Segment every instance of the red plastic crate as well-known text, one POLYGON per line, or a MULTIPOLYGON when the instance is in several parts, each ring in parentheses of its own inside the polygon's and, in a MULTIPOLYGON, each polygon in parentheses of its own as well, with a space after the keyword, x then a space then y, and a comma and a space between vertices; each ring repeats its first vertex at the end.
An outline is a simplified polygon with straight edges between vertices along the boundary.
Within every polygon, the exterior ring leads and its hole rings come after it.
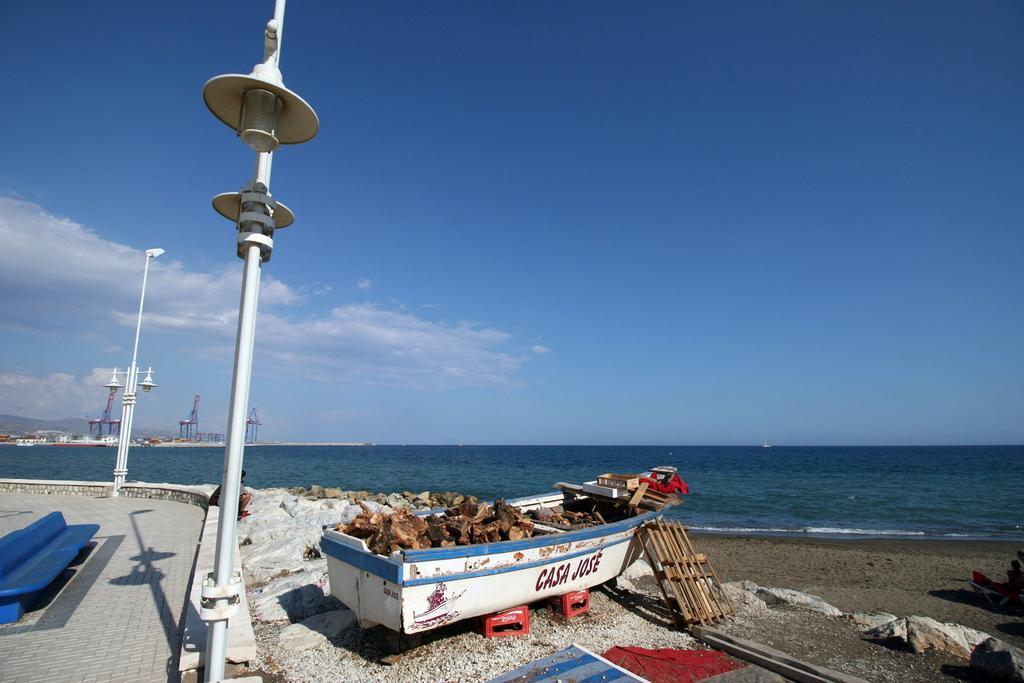
POLYGON ((550 599, 550 603, 553 610, 559 615, 566 618, 571 618, 589 611, 589 589, 572 592, 559 596, 550 599))
POLYGON ((530 630, 529 606, 525 605, 495 613, 481 618, 484 635, 489 638, 504 636, 520 636, 527 635, 530 630))

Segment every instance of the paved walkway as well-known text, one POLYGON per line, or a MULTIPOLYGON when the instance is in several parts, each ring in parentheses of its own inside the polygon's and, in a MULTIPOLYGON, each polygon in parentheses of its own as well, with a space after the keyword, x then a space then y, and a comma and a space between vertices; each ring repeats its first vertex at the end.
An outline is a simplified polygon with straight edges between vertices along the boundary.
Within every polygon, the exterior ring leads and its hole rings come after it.
POLYGON ((50 511, 62 511, 68 523, 99 523, 100 530, 74 563, 17 623, 0 626, 0 678, 4 681, 176 681, 184 606, 204 514, 197 506, 158 500, 14 494, 0 493, 0 535, 23 527, 50 511))

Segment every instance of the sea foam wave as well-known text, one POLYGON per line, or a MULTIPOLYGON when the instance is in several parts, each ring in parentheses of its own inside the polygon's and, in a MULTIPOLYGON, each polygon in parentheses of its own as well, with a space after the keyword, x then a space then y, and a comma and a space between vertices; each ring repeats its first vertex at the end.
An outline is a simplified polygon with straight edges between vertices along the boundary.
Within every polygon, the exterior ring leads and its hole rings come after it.
POLYGON ((940 534, 931 534, 921 531, 886 529, 873 529, 824 527, 783 528, 775 527, 741 527, 719 526, 692 526, 694 530, 718 533, 773 534, 789 534, 798 535, 802 534, 833 535, 887 536, 916 537, 924 536, 945 537, 965 537, 974 535, 952 533, 940 534))

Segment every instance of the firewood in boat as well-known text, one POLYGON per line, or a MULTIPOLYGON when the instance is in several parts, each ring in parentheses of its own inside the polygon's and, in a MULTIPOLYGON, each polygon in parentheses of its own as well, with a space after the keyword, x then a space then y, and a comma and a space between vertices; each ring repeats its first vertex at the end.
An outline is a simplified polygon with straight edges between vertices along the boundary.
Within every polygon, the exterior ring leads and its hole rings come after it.
POLYGON ((421 517, 414 515, 406 508, 399 508, 390 517, 392 542, 400 547, 411 548, 416 548, 420 546, 420 537, 427 535, 428 523, 421 517))
POLYGON ((446 528, 450 535, 454 537, 457 545, 468 545, 471 543, 470 536, 470 520, 464 517, 455 517, 446 521, 446 528))
POLYGON ((361 513, 348 525, 339 525, 338 530, 353 536, 366 539, 368 547, 377 554, 387 555, 397 550, 499 542, 505 540, 518 540, 531 537, 534 532, 533 523, 518 509, 499 498, 493 506, 469 501, 442 514, 421 517, 402 507, 390 514, 373 513, 364 505, 361 513))

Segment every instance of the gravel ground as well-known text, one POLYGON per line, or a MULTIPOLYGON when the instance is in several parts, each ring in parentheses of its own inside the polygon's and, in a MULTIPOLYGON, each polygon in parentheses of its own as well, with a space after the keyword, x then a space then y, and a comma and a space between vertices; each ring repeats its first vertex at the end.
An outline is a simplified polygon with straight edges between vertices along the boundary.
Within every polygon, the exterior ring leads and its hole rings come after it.
POLYGON ((906 650, 894 649, 863 639, 860 632, 849 622, 809 612, 782 608, 756 614, 746 613, 739 615, 722 626, 727 633, 769 646, 805 661, 873 681, 889 683, 930 683, 935 681, 954 680, 968 677, 967 663, 933 653, 918 655, 906 650))
POLYGON ((993 608, 966 584, 972 569, 978 569, 993 577, 1005 577, 1005 571, 1020 545, 1006 542, 899 540, 847 540, 735 537, 693 534, 693 542, 710 557, 722 581, 750 580, 760 585, 794 589, 815 595, 844 611, 886 611, 900 616, 919 615, 964 625, 997 637, 1018 648, 1024 648, 1024 616, 1021 612, 993 608))
POLYGON ((568 622, 554 620, 545 608, 531 612, 531 632, 527 635, 488 639, 474 630, 475 622, 469 620, 432 632, 432 640, 402 655, 390 666, 378 662, 386 652, 382 629, 363 630, 357 626, 347 630, 329 644, 317 649, 291 653, 277 647, 277 636, 285 623, 254 623, 261 659, 259 665, 264 671, 279 672, 286 681, 485 681, 538 658, 552 654, 575 643, 600 654, 615 645, 652 648, 665 647, 692 649, 702 647, 687 634, 673 628, 661 601, 623 591, 615 591, 615 599, 601 591, 592 591, 589 612, 568 622))
MULTIPOLYGON (((546 609, 531 610, 531 631, 527 636, 487 639, 476 631, 473 619, 430 632, 426 643, 398 657, 390 666, 379 661, 388 653, 385 628, 366 630, 353 626, 320 648, 295 653, 278 647, 278 636, 288 622, 254 622, 260 657, 256 666, 287 681, 484 681, 576 643, 599 654, 615 645, 651 648, 703 649, 701 644, 674 626, 651 575, 612 587, 592 591, 590 612, 568 622, 554 619, 546 609)), ((802 610, 780 607, 759 611, 744 609, 717 627, 730 634, 772 647, 797 658, 872 681, 888 683, 922 683, 947 680, 975 680, 964 661, 935 653, 917 654, 864 639, 860 631, 849 621, 802 610)))
MULTIPOLYGON (((615 645, 660 648, 694 649, 703 647, 687 634, 676 629, 651 575, 611 587, 592 591, 590 612, 569 622, 554 619, 546 609, 532 611, 529 635, 487 639, 475 630, 477 620, 469 620, 427 633, 423 644, 385 664, 380 661, 388 652, 386 628, 364 630, 355 625, 318 648, 298 652, 279 646, 279 635, 289 622, 253 622, 260 652, 255 666, 265 680, 306 681, 484 681, 577 643, 599 654, 615 645)), ((887 610, 900 616, 916 614, 969 625, 1020 646, 1024 635, 1020 619, 988 608, 963 589, 962 577, 973 566, 994 573, 1013 548, 999 543, 941 543, 894 541, 840 542, 694 535, 695 544, 710 556, 724 581, 750 578, 758 584, 807 591, 846 611, 887 610)), ((932 653, 920 655, 868 641, 851 622, 802 610, 779 608, 758 611, 746 609, 718 626, 730 634, 769 646, 810 662, 872 681, 909 683, 948 680, 972 680, 967 662, 932 653)))

